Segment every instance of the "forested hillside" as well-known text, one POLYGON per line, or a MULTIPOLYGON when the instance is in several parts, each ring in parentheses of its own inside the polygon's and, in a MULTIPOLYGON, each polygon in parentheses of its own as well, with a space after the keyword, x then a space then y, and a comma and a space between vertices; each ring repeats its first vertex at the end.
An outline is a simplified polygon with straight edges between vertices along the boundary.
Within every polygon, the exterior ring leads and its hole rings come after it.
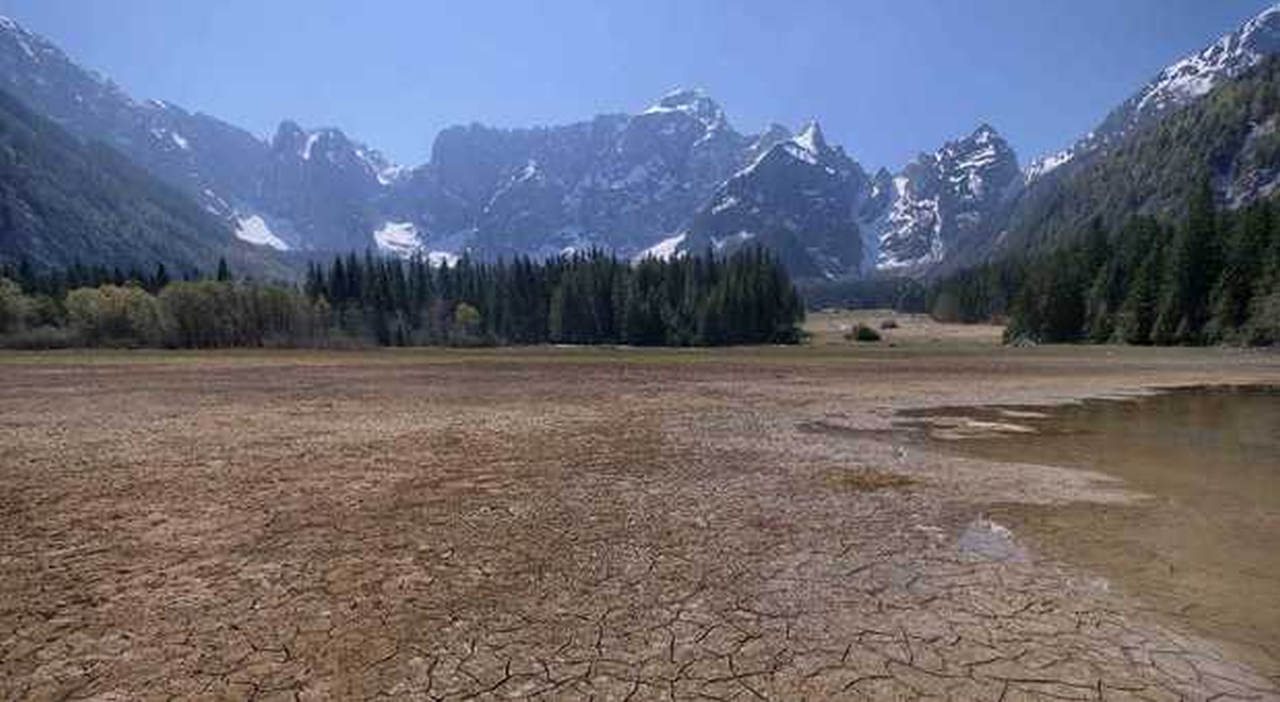
POLYGON ((1008 318, 1008 340, 1117 342, 1145 344, 1280 343, 1280 206, 1265 200, 1239 210, 1218 210, 1209 184, 1203 181, 1192 197, 1178 207, 1186 215, 1176 220, 1134 216, 1120 227, 1109 227, 1101 217, 1085 227, 1072 244, 1048 253, 1009 258, 962 272, 939 282, 931 293, 931 310, 936 318, 948 321, 974 321, 993 318, 1008 318))
POLYGON ((88 345, 194 347, 380 345, 476 345, 545 343, 663 345, 715 345, 757 343, 793 343, 799 339, 804 308, 785 270, 772 255, 757 246, 726 257, 689 257, 668 261, 650 258, 631 264, 599 252, 538 261, 522 257, 512 262, 480 263, 464 258, 455 266, 433 266, 419 256, 408 260, 349 255, 324 266, 312 264, 302 287, 234 279, 224 261, 212 276, 174 280, 163 266, 147 273, 79 266, 40 272, 29 266, 0 268, 0 345, 34 347, 88 345))
POLYGON ((1201 99, 1124 138, 1080 167, 1069 165, 1027 189, 1014 209, 1002 245, 1003 253, 1043 252, 1073 241, 1076 236, 1087 231, 1095 218, 1108 228, 1117 227, 1136 214, 1181 218, 1200 183, 1210 181, 1220 202, 1234 207, 1270 194, 1280 182, 1280 58, 1271 57, 1233 81, 1226 82, 1201 99))
POLYGON ((228 227, 204 211, 187 196, 153 178, 111 148, 98 143, 85 144, 45 118, 38 116, 11 96, 0 91, 0 262, 26 260, 38 265, 67 266, 78 260, 120 267, 143 266, 149 268, 161 261, 180 268, 210 265, 223 255, 244 266, 263 270, 263 257, 236 241, 228 227))

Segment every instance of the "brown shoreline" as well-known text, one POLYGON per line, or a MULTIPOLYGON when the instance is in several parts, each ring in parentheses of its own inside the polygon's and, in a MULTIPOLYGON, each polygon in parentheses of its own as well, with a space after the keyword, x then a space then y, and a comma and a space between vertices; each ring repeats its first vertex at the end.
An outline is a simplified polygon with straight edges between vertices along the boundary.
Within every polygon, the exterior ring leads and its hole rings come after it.
MULTIPOLYGON (((1128 506, 1079 501, 1061 505, 1023 505, 1013 502, 991 505, 991 514, 1031 540, 1039 551, 1088 570, 1105 573, 1112 582, 1138 594, 1166 621, 1224 642, 1260 670, 1280 673, 1280 573, 1273 558, 1280 548, 1274 541, 1280 473, 1275 449, 1263 449, 1246 459, 1231 454, 1164 450, 1163 443, 1143 449, 1139 442, 1117 447, 1131 432, 1126 423, 1140 420, 1158 428, 1163 406, 1216 414, 1225 398, 1249 404, 1232 406, 1243 421, 1230 420, 1231 440, 1217 450, 1231 452, 1239 440, 1274 443, 1280 422, 1274 401, 1280 386, 1234 385, 1167 387, 1155 393, 1120 398, 1086 399, 1083 403, 1025 411, 1027 406, 944 407, 905 412, 905 424, 898 438, 945 453, 992 461, 1028 461, 1070 468, 1093 467, 1148 495, 1128 506), (1250 477, 1223 470, 1221 461, 1259 465, 1250 477), (1212 482, 1214 490, 1207 495, 1186 482, 1212 482), (1210 474, 1199 475, 1202 466, 1219 460, 1210 474), (1250 438, 1237 434, 1251 424, 1257 433, 1250 438), (1002 422, 1022 422, 1015 429, 1002 422)), ((1188 427, 1168 426, 1174 443, 1188 427)), ((1197 442, 1212 441, 1214 427, 1197 442)))

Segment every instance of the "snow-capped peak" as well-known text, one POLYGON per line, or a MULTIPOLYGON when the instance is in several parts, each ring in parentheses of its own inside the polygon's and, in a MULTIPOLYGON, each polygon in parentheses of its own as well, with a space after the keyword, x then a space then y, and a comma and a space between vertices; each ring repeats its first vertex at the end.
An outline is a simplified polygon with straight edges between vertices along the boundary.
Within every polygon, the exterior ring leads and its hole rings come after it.
POLYGON ((791 141, 816 157, 826 150, 826 142, 820 127, 816 120, 811 120, 803 127, 801 131, 792 138, 791 141))
POLYGON ((693 117, 703 123, 706 128, 710 129, 722 126, 725 120, 723 112, 719 105, 705 94, 703 90, 696 88, 691 89, 681 88, 672 91, 663 96, 659 101, 642 112, 643 115, 682 113, 693 117))
POLYGON ((1209 46, 1174 63, 1164 69, 1122 108, 1121 123, 1112 126, 1124 130, 1150 117, 1181 106, 1205 94, 1224 81, 1235 77, 1258 63, 1266 56, 1280 51, 1280 3, 1268 8, 1244 24, 1237 31, 1226 34, 1209 46))
POLYGON ((1001 138, 995 128, 986 123, 981 123, 974 131, 970 137, 976 144, 985 145, 1001 138))
POLYGON ((1139 126, 1150 122, 1203 96, 1222 83, 1237 77, 1269 55, 1280 52, 1280 2, 1262 11, 1233 32, 1224 35, 1208 46, 1167 66, 1153 79, 1108 116, 1097 129, 1075 143, 1072 147, 1038 159, 1026 170, 1026 182, 1031 182, 1085 153, 1092 152, 1123 136, 1139 126))
POLYGON ((702 88, 677 88, 663 95, 651 109, 658 108, 673 109, 694 106, 701 101, 710 101, 702 88))
POLYGON ((9 35, 9 39, 17 44, 30 62, 40 63, 42 54, 63 57, 60 49, 50 43, 42 37, 32 32, 10 17, 6 16, 0 16, 0 30, 9 35))
POLYGON ((962 170, 986 167, 999 161, 1016 159, 1008 145, 995 129, 984 122, 967 137, 956 141, 949 142, 936 152, 934 157, 939 163, 962 170))
POLYGON ((815 165, 823 164, 828 171, 835 172, 825 161, 829 150, 820 127, 816 121, 809 122, 794 136, 778 144, 779 147, 791 156, 807 163, 815 165))
POLYGON ((34 37, 33 33, 28 30, 15 20, 8 16, 0 15, 0 28, 4 31, 29 37, 34 37))

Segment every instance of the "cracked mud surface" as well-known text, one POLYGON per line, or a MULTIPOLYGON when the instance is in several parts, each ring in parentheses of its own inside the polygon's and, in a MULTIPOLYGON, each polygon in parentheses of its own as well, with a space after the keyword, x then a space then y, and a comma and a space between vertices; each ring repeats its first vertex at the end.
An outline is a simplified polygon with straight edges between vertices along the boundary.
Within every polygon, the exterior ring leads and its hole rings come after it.
POLYGON ((1089 349, 849 355, 845 350, 768 350, 705 353, 531 352, 163 355, 9 357, 0 360, 0 690, 3 699, 255 698, 558 699, 1280 699, 1280 668, 1249 667, 1232 652, 1142 608, 1142 593, 1122 592, 1096 575, 1038 556, 1034 543, 983 516, 992 503, 1058 505, 1075 500, 1123 504, 1136 496, 1098 474, 943 456, 840 430, 884 430, 896 408, 995 402, 1033 404, 1159 385, 1277 380, 1278 357, 1210 351, 1162 352, 1089 349))

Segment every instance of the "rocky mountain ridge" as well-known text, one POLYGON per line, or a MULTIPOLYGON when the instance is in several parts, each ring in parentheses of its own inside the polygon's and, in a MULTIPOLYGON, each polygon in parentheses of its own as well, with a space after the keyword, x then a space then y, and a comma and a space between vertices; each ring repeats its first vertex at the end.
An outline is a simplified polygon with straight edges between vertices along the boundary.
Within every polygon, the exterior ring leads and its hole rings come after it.
POLYGON ((1205 96, 1214 88, 1237 77, 1269 56, 1280 52, 1280 3, 1266 9, 1246 22, 1238 29, 1223 35, 1213 43, 1168 65, 1146 84, 1108 114, 1096 128, 1066 149, 1035 159, 1027 168, 1026 179, 1029 184, 1067 164, 1077 164, 1091 156, 1101 153, 1134 131, 1158 121, 1172 112, 1205 96))
MULTIPOLYGON (((436 137, 429 162, 413 168, 401 167, 335 128, 308 129, 285 119, 270 139, 163 101, 137 101, 103 76, 79 66, 57 47, 8 18, 0 18, 0 86, 81 139, 104 141, 156 176, 188 194, 245 241, 269 249, 318 253, 373 248, 403 256, 421 252, 443 261, 466 253, 482 257, 525 255, 538 257, 597 247, 630 257, 731 249, 751 241, 775 248, 797 275, 830 279, 874 275, 923 275, 990 255, 1003 243, 1009 221, 1022 222, 1073 173, 1108 154, 1128 137, 1206 95, 1280 49, 1280 6, 1267 10, 1207 48, 1170 65, 1075 145, 1020 169, 1015 152, 988 124, 917 157, 896 172, 882 168, 870 174, 838 146, 828 144, 816 121, 795 133, 775 123, 755 134, 736 131, 719 104, 700 90, 676 89, 635 114, 611 114, 568 125, 523 129, 498 129, 476 124, 447 128, 436 137)), ((1231 197, 1244 203, 1261 191, 1241 176, 1231 197)))

